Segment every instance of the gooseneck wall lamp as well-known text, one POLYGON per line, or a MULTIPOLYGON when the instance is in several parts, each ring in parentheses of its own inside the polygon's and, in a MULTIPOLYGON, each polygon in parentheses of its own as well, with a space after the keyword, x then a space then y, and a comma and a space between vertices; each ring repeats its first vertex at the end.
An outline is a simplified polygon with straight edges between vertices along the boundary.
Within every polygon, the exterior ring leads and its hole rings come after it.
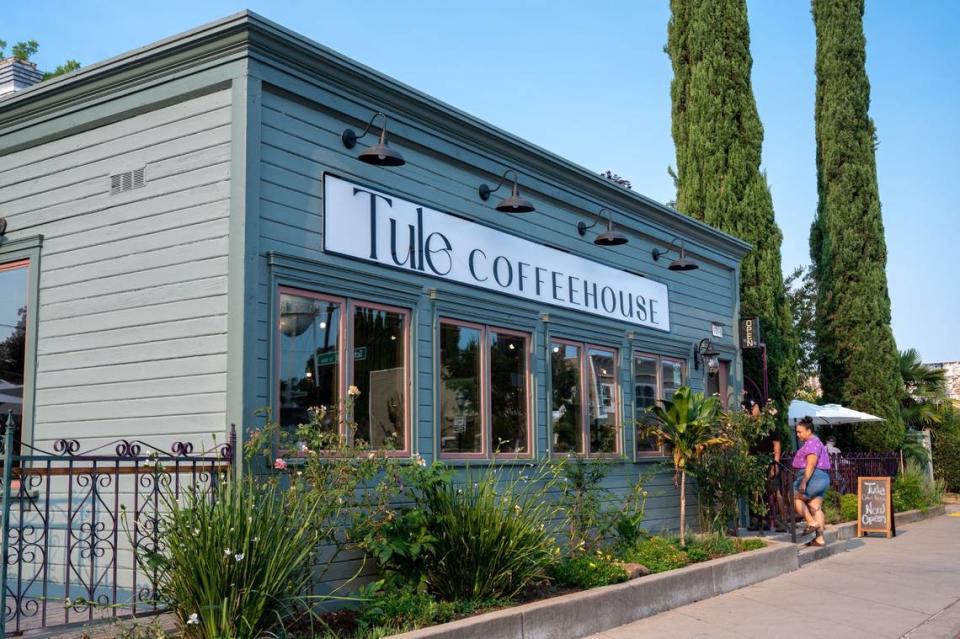
POLYGON ((383 117, 383 122, 378 143, 365 149, 358 154, 358 159, 369 164, 379 166, 400 166, 405 164, 405 160, 400 153, 390 148, 387 143, 387 116, 381 112, 377 112, 371 118, 367 125, 359 136, 349 127, 342 132, 341 139, 344 146, 349 149, 353 149, 359 139, 363 138, 370 130, 377 117, 383 117))
POLYGON ((608 212, 607 221, 607 230, 598 234, 594 239, 593 243, 599 246, 616 246, 628 243, 628 239, 624 234, 614 230, 613 226, 612 217, 613 212, 609 209, 605 208, 601 208, 596 215, 597 219, 592 224, 588 225, 582 221, 578 222, 577 229, 580 236, 585 236, 587 230, 597 225, 603 218, 603 211, 608 212))
MULTIPOLYGON (((700 267, 696 262, 686 257, 684 243, 676 238, 671 242, 671 246, 679 246, 679 258, 671 262, 667 268, 672 271, 689 271, 696 270, 700 267)), ((667 254, 672 250, 676 250, 671 248, 663 250, 654 247, 651 253, 653 260, 656 261, 662 256, 667 254)))
POLYGON ((536 211, 533 204, 519 195, 518 176, 515 170, 507 169, 500 178, 496 187, 492 189, 486 184, 481 184, 477 190, 482 201, 487 201, 492 193, 500 189, 503 185, 509 174, 513 173, 513 183, 511 195, 504 199, 495 207, 497 211, 508 213, 523 213, 536 211))
POLYGON ((693 353, 694 369, 699 371, 701 364, 706 364, 707 369, 712 372, 719 369, 718 353, 713 351, 713 346, 709 338, 704 338, 694 344, 693 353))

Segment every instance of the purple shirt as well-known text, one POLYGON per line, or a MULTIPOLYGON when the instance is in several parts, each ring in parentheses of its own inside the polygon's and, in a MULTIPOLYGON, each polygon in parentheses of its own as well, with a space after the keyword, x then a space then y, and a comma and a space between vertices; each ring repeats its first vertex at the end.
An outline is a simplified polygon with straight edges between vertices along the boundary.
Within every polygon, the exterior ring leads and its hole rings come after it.
POLYGON ((806 459, 808 455, 814 455, 818 456, 818 460, 816 468, 824 470, 831 470, 831 462, 830 457, 825 445, 815 436, 811 436, 795 454, 792 464, 792 468, 801 469, 806 467, 806 459))

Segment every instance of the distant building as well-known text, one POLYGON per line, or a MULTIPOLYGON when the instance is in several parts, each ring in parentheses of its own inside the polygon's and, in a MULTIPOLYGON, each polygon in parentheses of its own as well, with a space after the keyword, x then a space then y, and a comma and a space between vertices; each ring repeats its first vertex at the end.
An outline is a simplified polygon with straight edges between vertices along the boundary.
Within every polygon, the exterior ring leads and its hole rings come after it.
POLYGON ((944 370, 946 393, 948 397, 955 400, 960 400, 960 361, 950 361, 948 362, 929 363, 926 365, 932 368, 940 369, 944 370))

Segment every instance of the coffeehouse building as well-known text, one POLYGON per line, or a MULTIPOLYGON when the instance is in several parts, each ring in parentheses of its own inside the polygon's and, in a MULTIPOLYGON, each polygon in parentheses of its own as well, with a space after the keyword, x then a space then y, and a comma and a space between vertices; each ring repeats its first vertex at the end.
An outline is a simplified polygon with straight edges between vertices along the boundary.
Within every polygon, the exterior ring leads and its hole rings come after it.
MULTIPOLYGON (((170 440, 191 440, 199 449, 263 423, 256 410, 266 407, 286 426, 305 421, 312 406, 338 406, 355 385, 355 437, 397 456, 472 465, 530 463, 556 456, 581 455, 613 459, 610 487, 623 490, 649 463, 664 461, 664 451, 636 431, 644 410, 685 384, 736 404, 742 377, 737 335, 739 262, 750 246, 252 13, 244 12, 54 79, 0 94, 0 279, 4 364, 0 393, 18 423, 20 441, 44 447, 65 436, 91 447, 120 438, 138 439, 168 449, 170 440)), ((654 479, 646 512, 651 530, 675 525, 678 505, 671 472, 654 479)))

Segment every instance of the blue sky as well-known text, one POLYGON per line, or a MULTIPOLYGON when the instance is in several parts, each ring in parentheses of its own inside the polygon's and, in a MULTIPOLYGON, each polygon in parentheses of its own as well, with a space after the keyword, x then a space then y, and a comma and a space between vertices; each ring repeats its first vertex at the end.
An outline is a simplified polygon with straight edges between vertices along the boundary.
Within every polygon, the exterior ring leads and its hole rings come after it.
MULTIPOLYGON (((610 169, 631 180, 635 190, 660 201, 672 200, 675 191, 666 170, 676 160, 670 132, 670 62, 663 52, 669 10, 667 1, 551 2, 545 0, 469 3, 443 1, 237 2, 226 0, 142 2, 51 0, 40 14, 38 5, 17 1, 4 9, 0 37, 10 42, 34 38, 42 45, 35 60, 46 70, 72 57, 89 64, 247 8, 595 171, 610 169)), ((879 130, 878 167, 889 257, 888 272, 895 333, 899 348, 916 347, 927 361, 960 360, 960 104, 960 3, 949 0, 869 0, 865 20, 868 72, 872 86, 871 114, 879 130)), ((808 2, 748 1, 754 62, 753 85, 765 131, 763 163, 772 190, 777 218, 784 234, 784 271, 808 262, 808 232, 816 207, 815 148, 813 124, 815 39, 808 2)))

